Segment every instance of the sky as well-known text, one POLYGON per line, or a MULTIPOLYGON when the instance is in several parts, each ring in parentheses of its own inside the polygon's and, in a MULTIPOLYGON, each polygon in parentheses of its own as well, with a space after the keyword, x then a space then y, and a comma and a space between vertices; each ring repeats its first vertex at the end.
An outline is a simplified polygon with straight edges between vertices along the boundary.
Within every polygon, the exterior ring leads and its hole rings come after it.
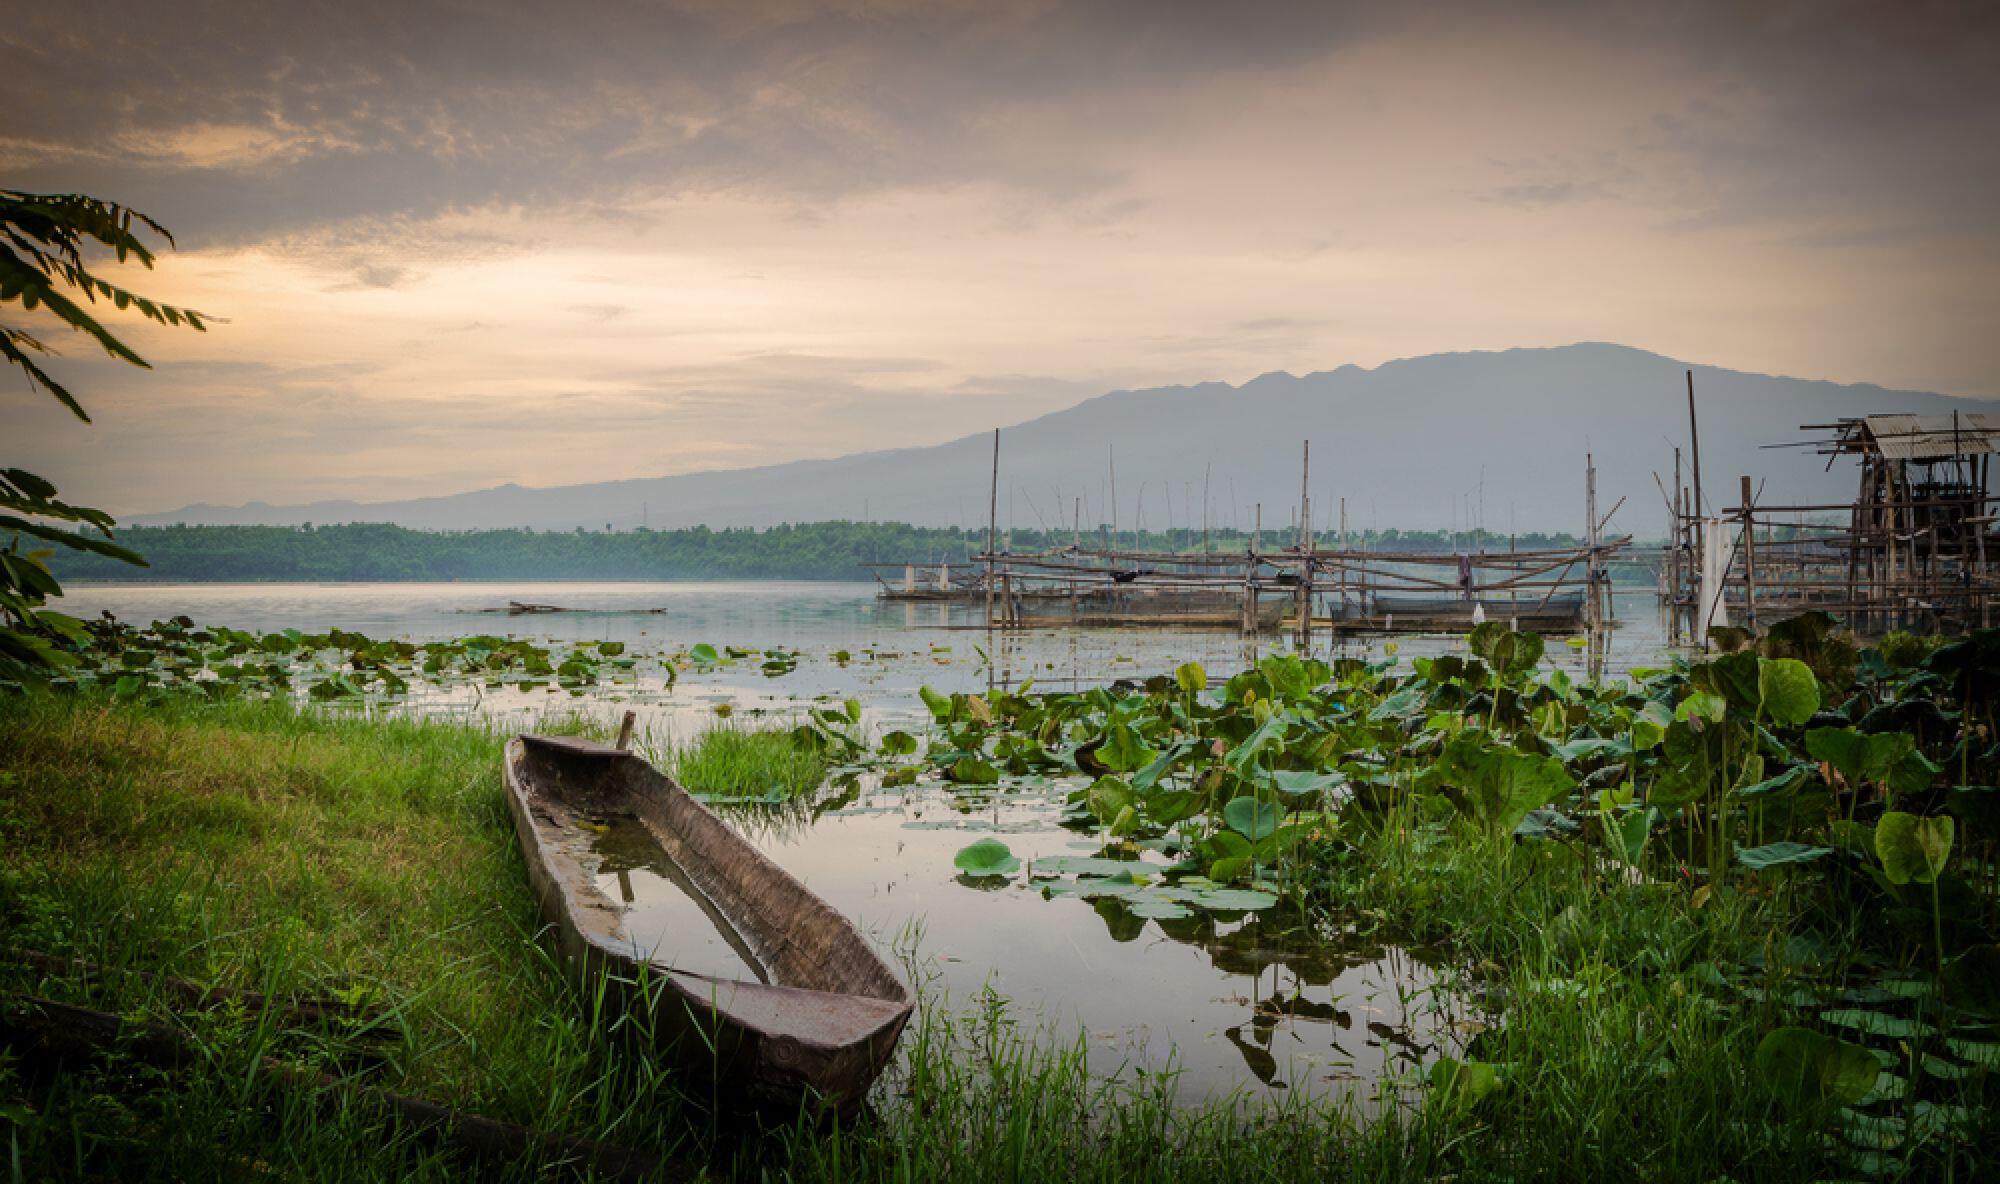
MULTIPOLYGON (((1177 2, 470 2, 71 2, 15 9, 0 27, 0 188, 86 192, 138 207, 177 236, 152 273, 107 266, 122 283, 217 319, 203 335, 106 314, 154 367, 123 367, 71 336, 51 364, 94 415, 87 427, 13 376, 0 382, 1 461, 42 471, 73 497, 124 514, 212 503, 408 498, 515 482, 534 486, 689 472, 931 443, 1056 410, 1104 391, 1328 369, 1435 352, 1609 340, 1732 369, 2000 397, 2000 5, 1917 3, 1200 4, 1177 2)), ((32 329, 38 317, 7 304, 0 322, 32 329)))

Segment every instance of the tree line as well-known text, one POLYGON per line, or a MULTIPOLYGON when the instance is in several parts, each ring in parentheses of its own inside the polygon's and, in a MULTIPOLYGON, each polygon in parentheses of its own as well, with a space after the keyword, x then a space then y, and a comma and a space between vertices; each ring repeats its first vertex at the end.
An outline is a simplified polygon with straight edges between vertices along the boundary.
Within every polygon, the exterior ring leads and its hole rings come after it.
MULTIPOLYGON (((984 549, 985 531, 879 522, 829 521, 762 528, 589 531, 490 530, 428 531, 365 523, 293 527, 248 525, 125 527, 118 540, 147 559, 145 569, 90 554, 66 554, 52 561, 64 579, 138 579, 160 581, 431 581, 501 579, 703 579, 742 578, 866 580, 868 564, 966 564, 984 549)), ((1359 536, 1359 545, 1398 550, 1506 549, 1507 540, 1464 533, 1387 531, 1359 536)), ((1200 552, 1205 544, 1200 530, 1151 531, 1085 532, 1084 546, 1111 544, 1130 550, 1200 552)), ((1065 546, 1073 541, 1070 531, 1007 531, 1002 545, 1018 553, 1065 546)), ((1242 552, 1250 543, 1246 532, 1211 531, 1206 544, 1216 552, 1242 552)), ((1570 536, 1534 534, 1516 539, 1521 548, 1573 545, 1570 536)), ((1287 534, 1268 530, 1260 546, 1278 550, 1291 541, 1287 534)), ((900 580, 901 570, 883 573, 900 580)))

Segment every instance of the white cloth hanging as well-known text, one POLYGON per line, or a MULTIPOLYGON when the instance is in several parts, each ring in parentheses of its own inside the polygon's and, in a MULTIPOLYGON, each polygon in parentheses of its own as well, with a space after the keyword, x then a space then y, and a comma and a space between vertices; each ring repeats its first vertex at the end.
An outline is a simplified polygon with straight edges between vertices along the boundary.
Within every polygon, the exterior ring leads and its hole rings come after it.
POLYGON ((1705 638, 1710 628, 1729 624, 1725 592, 1725 581, 1735 547, 1734 533, 1739 527, 1738 523, 1724 518, 1707 518, 1700 521, 1700 543, 1699 600, 1695 628, 1696 638, 1705 638))

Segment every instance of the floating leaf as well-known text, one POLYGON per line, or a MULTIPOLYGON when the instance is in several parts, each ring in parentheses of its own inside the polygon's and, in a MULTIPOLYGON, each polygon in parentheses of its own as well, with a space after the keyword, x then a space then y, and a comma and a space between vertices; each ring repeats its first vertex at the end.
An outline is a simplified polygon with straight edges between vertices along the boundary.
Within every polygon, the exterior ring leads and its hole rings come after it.
POLYGON ((1121 860, 1099 857, 1054 855, 1034 858, 1031 863, 1031 874, 1038 878, 1068 875, 1089 876, 1116 876, 1155 870, 1152 866, 1133 860, 1121 860))
POLYGON ((1159 920, 1175 920, 1194 916, 1193 912, 1179 901, 1150 892, 1141 892, 1124 896, 1120 898, 1134 916, 1159 920))
POLYGON ((1954 1055, 1971 1064, 1989 1070, 2000 1070, 2000 1043, 1980 1042, 1952 1037, 1946 1039, 1946 1045, 1954 1055))
POLYGON ((1811 862, 1833 853, 1833 847, 1813 846, 1790 841, 1781 841, 1758 847, 1738 849, 1735 854, 1737 861, 1755 872, 1778 866, 1811 862))
POLYGON ((1338 773, 1319 773, 1308 770, 1279 770, 1270 775, 1271 784, 1280 792, 1292 796, 1300 796, 1322 792, 1336 788, 1343 783, 1343 779, 1338 773))
POLYGON ((1928 1024, 1883 1012, 1864 1009, 1837 1009, 1823 1012, 1820 1017, 1829 1023, 1874 1035, 1897 1039, 1933 1034, 1936 1030, 1928 1024))
POLYGON ((1194 895, 1193 902, 1206 909, 1218 911, 1256 911, 1272 907, 1277 903, 1277 897, 1270 893, 1254 889, 1212 888, 1202 890, 1194 895))
POLYGON ((986 838, 971 844, 960 850, 954 858, 954 866, 969 876, 981 877, 1010 875, 1022 865, 1006 844, 996 839, 986 838))
POLYGON ((999 771, 992 765, 976 755, 968 754, 960 757, 950 766, 947 774, 950 780, 956 783, 970 785, 996 785, 1000 778, 999 771))
POLYGON ((1766 1034, 1755 1052, 1754 1062, 1763 1080, 1789 1105, 1797 1109, 1854 1105, 1871 1092, 1881 1069, 1875 1056, 1865 1047, 1805 1028, 1785 1027, 1766 1034))
POLYGON ((1908 1127, 1902 1119, 1891 1116, 1881 1116, 1845 1109, 1841 1114, 1842 1132, 1848 1141, 1859 1147, 1888 1150, 1901 1146, 1908 1127))

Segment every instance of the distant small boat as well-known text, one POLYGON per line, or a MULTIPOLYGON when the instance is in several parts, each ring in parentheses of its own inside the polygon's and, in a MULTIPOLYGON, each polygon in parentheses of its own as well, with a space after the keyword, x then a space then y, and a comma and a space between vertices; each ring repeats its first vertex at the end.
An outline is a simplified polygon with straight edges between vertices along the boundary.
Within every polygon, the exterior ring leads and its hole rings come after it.
POLYGON ((657 615, 666 613, 664 608, 606 609, 592 610, 529 602, 509 601, 505 606, 475 609, 471 611, 483 613, 515 615, 568 614, 603 615, 657 615))
POLYGON ((1334 606, 1331 626, 1340 633, 1374 633, 1467 632, 1483 621, 1506 621, 1511 628, 1548 634, 1575 632, 1583 626, 1585 613, 1582 590, 1540 597, 1490 597, 1474 599, 1404 595, 1373 595, 1365 603, 1353 599, 1334 606))
POLYGON ((620 748, 567 737, 518 736, 508 743, 504 760, 508 799, 538 905, 560 953, 578 969, 608 971, 634 1008, 648 1006, 635 984, 644 976, 652 981, 651 1015, 664 1047, 714 1077, 720 1099, 790 1113, 806 1103, 850 1113, 886 1064, 915 1006, 909 990, 849 921, 648 763, 620 748), (760 981, 748 981, 675 968, 674 950, 648 951, 626 930, 624 909, 597 887, 600 861, 592 852, 595 835, 612 822, 641 827, 678 883, 760 981))

